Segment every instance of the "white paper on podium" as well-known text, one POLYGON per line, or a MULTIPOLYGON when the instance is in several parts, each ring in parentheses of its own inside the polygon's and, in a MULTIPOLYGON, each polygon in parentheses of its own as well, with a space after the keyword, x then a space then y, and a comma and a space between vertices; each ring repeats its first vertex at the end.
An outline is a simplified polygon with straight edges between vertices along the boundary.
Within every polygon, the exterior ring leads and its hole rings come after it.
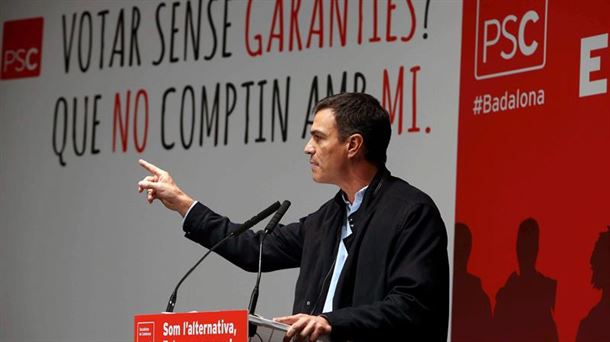
MULTIPOLYGON (((249 314, 249 322, 257 326, 257 334, 249 339, 250 342, 282 342, 286 332, 290 326, 282 323, 277 322, 258 316, 249 314)), ((317 340, 319 342, 326 342, 331 341, 325 336, 317 340)))

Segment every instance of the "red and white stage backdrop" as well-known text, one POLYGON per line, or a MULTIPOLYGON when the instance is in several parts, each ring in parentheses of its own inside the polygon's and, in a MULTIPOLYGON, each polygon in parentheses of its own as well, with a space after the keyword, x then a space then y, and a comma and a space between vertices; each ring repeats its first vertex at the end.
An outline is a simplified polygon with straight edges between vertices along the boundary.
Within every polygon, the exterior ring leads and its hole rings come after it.
MULTIPOLYGON (((294 203, 284 221, 295 220, 313 211, 335 193, 336 187, 313 184, 303 149, 311 123, 311 107, 324 96, 344 91, 364 91, 376 96, 391 113, 393 134, 389 152, 389 170, 430 194, 438 205, 448 229, 453 288, 451 336, 454 341, 609 341, 610 303, 608 256, 610 213, 610 103, 608 94, 610 11, 609 1, 485 0, 449 1, 381 0, 0 1, 0 218, 0 341, 112 341, 132 339, 134 313, 159 313, 179 277, 205 250, 182 237, 180 217, 156 204, 149 206, 135 184, 145 173, 136 162, 141 157, 171 171, 181 186, 194 197, 235 220, 241 222, 274 201, 288 199, 294 203)), ((246 307, 254 278, 214 255, 182 286, 176 311, 239 309, 246 307)), ((290 311, 297 272, 291 269, 264 276, 258 312, 266 316, 283 315, 290 311)))
MULTIPOLYGON (((293 204, 283 222, 293 221, 315 210, 337 192, 334 186, 314 184, 303 148, 309 136, 313 104, 322 97, 344 91, 364 91, 376 96, 391 113, 393 134, 389 152, 389 170, 430 194, 439 206, 450 236, 449 255, 453 255, 460 43, 462 3, 406 0, 334 0, 24 1, 0 0, 0 34, 2 41, 0 76, 0 233, 0 341, 123 341, 133 338, 133 314, 161 312, 177 280, 205 250, 183 237, 180 217, 157 203, 149 206, 137 191, 137 181, 147 173, 136 162, 142 157, 170 171, 184 190, 214 209, 241 223, 276 200, 291 200, 293 204)), ((182 286, 175 311, 237 309, 246 308, 255 277, 212 255, 182 286)), ((297 270, 268 273, 263 277, 257 312, 269 318, 291 312, 297 270)))
POLYGON ((452 337, 457 341, 610 341, 610 98, 607 79, 610 75, 608 40, 610 29, 610 4, 607 0, 582 2, 545 0, 519 1, 466 0, 463 9, 463 17, 458 152, 452 337))

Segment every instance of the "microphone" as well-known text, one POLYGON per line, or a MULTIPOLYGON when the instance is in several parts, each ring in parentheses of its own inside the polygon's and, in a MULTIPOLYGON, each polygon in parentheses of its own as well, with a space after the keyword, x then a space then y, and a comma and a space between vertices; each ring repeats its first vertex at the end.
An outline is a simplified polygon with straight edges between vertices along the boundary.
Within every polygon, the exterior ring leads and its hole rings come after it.
POLYGON ((271 205, 267 208, 250 219, 243 223, 239 229, 228 235, 230 236, 237 236, 241 234, 255 225, 278 210, 282 210, 282 206, 279 203, 279 201, 277 201, 271 205))
POLYGON ((276 211, 281 207, 280 203, 277 201, 253 217, 242 224, 239 229, 236 230, 226 236, 210 248, 186 273, 180 280, 171 294, 165 312, 173 312, 176 302, 178 289, 184 281, 198 266, 208 255, 230 238, 241 234, 255 225, 276 211))
POLYGON ((249 306, 249 313, 254 315, 255 311, 259 293, 259 286, 261 277, 262 267, 262 260, 263 242, 266 236, 267 235, 272 233, 275 228, 290 206, 291 202, 286 200, 282 203, 280 207, 275 214, 271 219, 263 231, 263 235, 259 235, 260 242, 259 247, 259 254, 258 271, 257 276, 256 283, 251 295, 249 306))
POLYGON ((279 222, 279 221, 284 215, 292 203, 286 199, 285 201, 283 201, 280 207, 264 229, 264 234, 266 235, 271 234, 279 222))

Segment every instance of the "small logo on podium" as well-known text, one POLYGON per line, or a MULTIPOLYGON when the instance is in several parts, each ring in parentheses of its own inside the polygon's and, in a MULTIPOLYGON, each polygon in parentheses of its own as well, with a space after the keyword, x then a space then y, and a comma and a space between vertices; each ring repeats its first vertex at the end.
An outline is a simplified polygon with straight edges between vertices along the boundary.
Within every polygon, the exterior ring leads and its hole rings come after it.
POLYGON ((136 342, 154 342, 154 336, 155 326, 154 322, 139 322, 137 325, 137 338, 136 342))

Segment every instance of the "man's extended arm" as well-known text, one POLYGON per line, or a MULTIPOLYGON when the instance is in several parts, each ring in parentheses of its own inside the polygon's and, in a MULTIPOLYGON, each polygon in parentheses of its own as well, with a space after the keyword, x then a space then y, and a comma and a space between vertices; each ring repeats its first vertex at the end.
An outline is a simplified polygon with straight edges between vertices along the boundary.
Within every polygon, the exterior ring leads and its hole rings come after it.
MULTIPOLYGON (((299 267, 302 247, 301 230, 301 222, 296 222, 276 229, 266 237, 263 252, 263 271, 271 271, 279 269, 299 267)), ((183 227, 186 237, 208 248, 215 243, 235 230, 239 229, 240 225, 232 222, 226 217, 216 213, 201 203, 197 203, 186 216, 183 227)), ((232 263, 247 271, 256 272, 258 267, 259 240, 261 232, 246 231, 241 235, 231 239, 217 249, 216 252, 232 263)))

